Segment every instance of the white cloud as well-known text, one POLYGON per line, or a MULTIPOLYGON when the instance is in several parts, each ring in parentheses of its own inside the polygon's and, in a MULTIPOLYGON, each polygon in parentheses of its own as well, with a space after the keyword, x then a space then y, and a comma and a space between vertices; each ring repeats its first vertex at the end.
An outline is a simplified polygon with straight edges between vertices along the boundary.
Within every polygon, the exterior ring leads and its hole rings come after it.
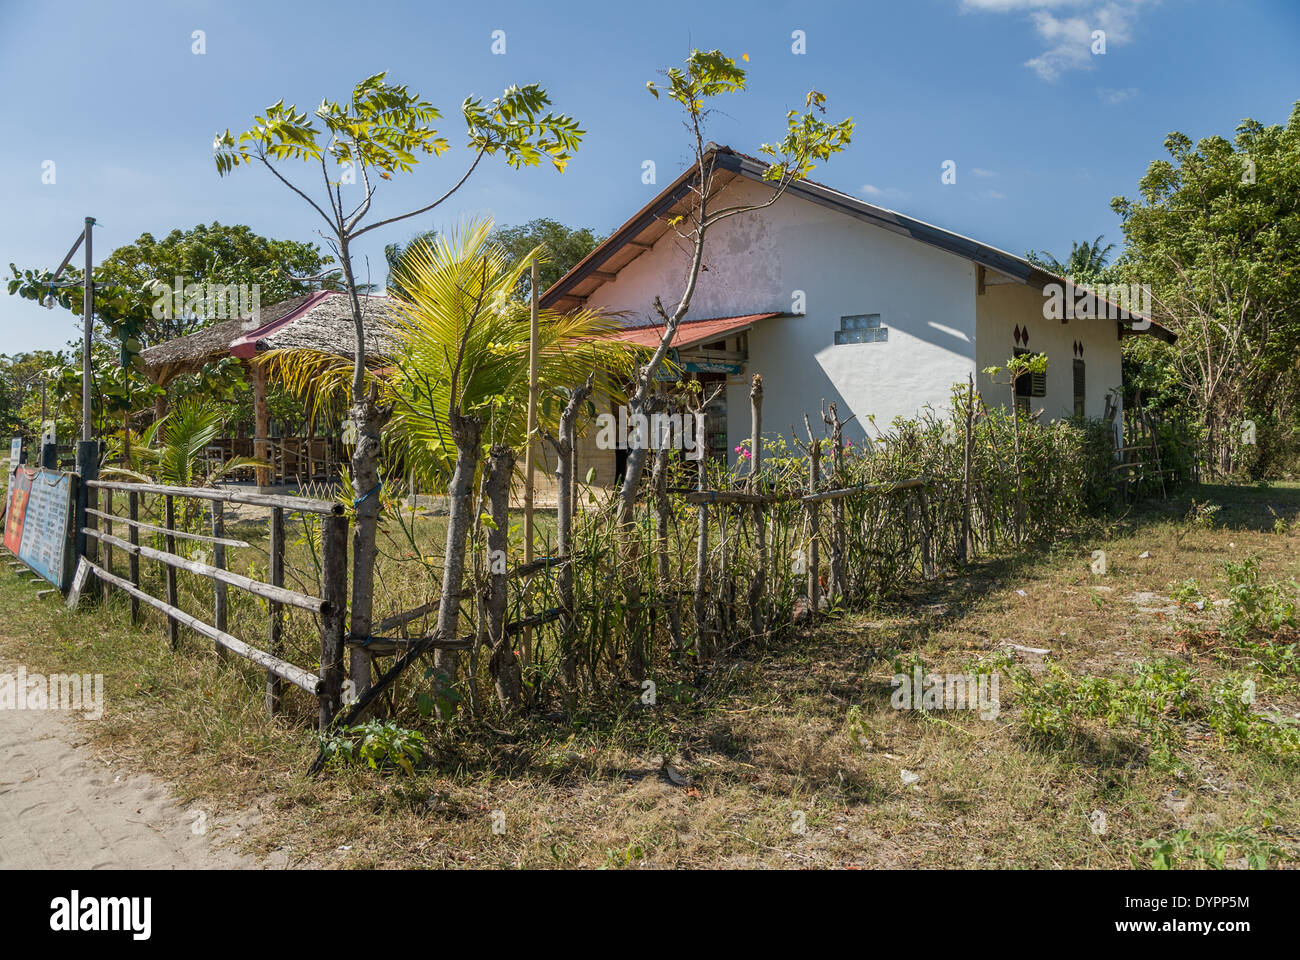
POLYGON ((998 191, 989 189, 981 192, 980 196, 986 199, 1001 201, 1008 199, 1006 195, 998 191))
POLYGON ((998 172, 982 168, 974 167, 970 170, 974 176, 984 178, 996 177, 998 172))
POLYGON ((1106 47, 1127 44, 1133 40, 1133 22, 1137 8, 1143 0, 961 0, 961 12, 1010 13, 1028 12, 1038 34, 1048 45, 1046 50, 1024 62, 1043 79, 1053 81, 1069 70, 1093 69, 1092 36, 1094 30, 1104 31, 1106 47))

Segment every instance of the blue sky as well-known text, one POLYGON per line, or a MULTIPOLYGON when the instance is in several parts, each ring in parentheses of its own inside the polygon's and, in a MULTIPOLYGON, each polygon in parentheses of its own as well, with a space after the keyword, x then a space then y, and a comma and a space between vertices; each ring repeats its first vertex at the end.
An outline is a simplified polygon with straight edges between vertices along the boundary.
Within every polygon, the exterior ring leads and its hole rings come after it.
MULTIPOLYGON (((310 110, 324 97, 342 99, 361 77, 383 70, 440 106, 454 150, 384 187, 375 201, 378 217, 419 206, 458 178, 466 162, 458 104, 470 93, 489 99, 510 83, 539 82, 587 131, 583 146, 562 176, 549 167, 521 172, 490 162, 436 215, 376 230, 359 247, 357 272, 383 282, 383 244, 470 214, 489 214, 505 225, 545 216, 608 233, 685 167, 690 155, 678 113, 645 93, 645 82, 698 46, 748 56, 749 91, 721 102, 709 135, 747 153, 781 135, 784 114, 812 87, 827 93, 829 116, 857 119, 853 145, 813 175, 839 189, 1020 254, 1031 247, 1065 256, 1073 239, 1122 239, 1108 200, 1130 194, 1169 131, 1230 136, 1241 118, 1283 123, 1300 91, 1300 3, 1158 0, 947 0, 710 4, 667 2, 433 3, 63 2, 0 0, 0 184, 0 266, 55 267, 90 214, 99 220, 94 246, 99 258, 147 231, 157 236, 201 222, 246 223, 265 236, 318 241, 316 214, 261 169, 246 167, 219 179, 210 154, 215 131, 245 129, 260 110, 281 97, 310 110), (655 160, 659 186, 642 184, 642 163, 655 160), (1095 29, 1106 30, 1106 54, 1089 51, 1095 29), (957 164, 957 184, 940 183, 945 160, 957 164), (505 54, 492 54, 492 33, 505 31, 505 54), (791 52, 795 30, 805 33, 806 54, 791 52), (195 30, 203 30, 206 53, 193 53, 195 30), (47 160, 54 161, 55 183, 41 183, 47 160)), ((73 317, 0 293, 0 353, 62 346, 76 333, 73 317)), ((285 173, 307 175, 307 165, 288 164, 285 173)))

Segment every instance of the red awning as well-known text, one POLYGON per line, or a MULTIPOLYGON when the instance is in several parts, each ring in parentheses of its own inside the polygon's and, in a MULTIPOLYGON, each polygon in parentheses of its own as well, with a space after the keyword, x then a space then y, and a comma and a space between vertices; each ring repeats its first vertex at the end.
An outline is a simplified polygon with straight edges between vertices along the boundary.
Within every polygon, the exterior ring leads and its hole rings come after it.
MULTIPOLYGON (((758 321, 782 315, 780 311, 739 316, 683 321, 679 326, 670 345, 674 348, 681 349, 716 340, 733 333, 747 329, 758 321)), ((611 334, 609 338, 652 349, 661 342, 665 327, 661 324, 630 328, 611 334)))

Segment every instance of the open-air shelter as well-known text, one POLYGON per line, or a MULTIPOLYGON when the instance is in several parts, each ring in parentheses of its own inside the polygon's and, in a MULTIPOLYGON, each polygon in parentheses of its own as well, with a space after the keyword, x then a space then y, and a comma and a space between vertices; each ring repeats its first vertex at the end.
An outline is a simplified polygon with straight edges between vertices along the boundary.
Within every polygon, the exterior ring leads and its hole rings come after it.
MULTIPOLYGON (((256 318, 221 320, 188 335, 143 350, 141 357, 149 377, 162 388, 178 377, 199 372, 205 365, 233 355, 244 363, 253 391, 253 422, 248 436, 224 436, 213 441, 212 448, 223 458, 252 455, 269 463, 255 471, 258 487, 296 481, 333 480, 346 455, 339 436, 273 437, 267 402, 268 376, 266 365, 252 362, 259 354, 278 349, 301 349, 348 358, 355 357, 355 331, 349 295, 340 291, 319 291, 264 307, 256 318)), ((395 343, 389 324, 391 303, 383 296, 361 296, 367 362, 380 362, 393 355, 395 343)))

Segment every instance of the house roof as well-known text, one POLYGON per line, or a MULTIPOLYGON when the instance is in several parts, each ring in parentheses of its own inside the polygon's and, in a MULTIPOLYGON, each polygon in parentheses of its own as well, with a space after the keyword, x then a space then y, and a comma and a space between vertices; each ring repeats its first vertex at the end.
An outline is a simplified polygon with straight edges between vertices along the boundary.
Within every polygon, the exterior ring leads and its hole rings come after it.
MULTIPOLYGON (((252 331, 245 328, 248 321, 238 318, 216 322, 193 333, 142 351, 141 358, 155 383, 164 384, 181 375, 196 372, 209 362, 231 354, 245 359, 272 349, 303 349, 349 357, 354 355, 355 331, 348 295, 341 291, 320 291, 280 302, 260 311, 261 325, 252 331)), ((393 356, 397 347, 388 323, 392 308, 385 296, 361 296, 361 305, 366 337, 366 351, 369 358, 382 359, 393 356)))
MULTIPOLYGON (((592 292, 651 247, 669 228, 667 221, 674 209, 689 203, 698 165, 693 165, 541 295, 542 306, 569 310, 581 306, 592 292)), ((854 218, 953 253, 1015 281, 1041 289, 1050 284, 1061 284, 1071 290, 1069 281, 1015 255, 964 236, 869 203, 815 181, 803 180, 790 184, 787 193, 846 214, 854 218)), ((706 151, 713 164, 715 194, 738 176, 760 182, 767 163, 711 142, 706 151)), ((1176 335, 1150 320, 1150 326, 1142 331, 1173 343, 1176 335)), ((1120 310, 1122 320, 1146 321, 1140 314, 1120 310)))
MULTIPOLYGON (((718 339, 727 335, 749 329, 755 322, 782 315, 780 311, 729 317, 688 320, 682 322, 675 333, 670 346, 677 349, 687 348, 718 339)), ((609 335, 608 338, 653 349, 659 346, 665 327, 661 324, 656 323, 629 327, 609 335)))

